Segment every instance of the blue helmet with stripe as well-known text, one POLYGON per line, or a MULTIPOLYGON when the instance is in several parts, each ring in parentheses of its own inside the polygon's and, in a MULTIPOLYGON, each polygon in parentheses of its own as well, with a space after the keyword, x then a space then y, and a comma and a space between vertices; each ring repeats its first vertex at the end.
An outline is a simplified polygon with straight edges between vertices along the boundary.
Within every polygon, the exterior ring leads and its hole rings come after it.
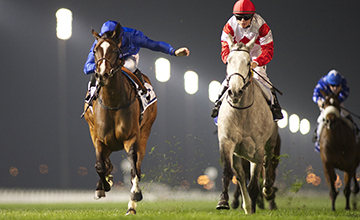
POLYGON ((330 71, 329 71, 326 77, 326 80, 328 84, 333 85, 340 85, 342 82, 343 78, 340 74, 339 72, 334 69, 330 71))

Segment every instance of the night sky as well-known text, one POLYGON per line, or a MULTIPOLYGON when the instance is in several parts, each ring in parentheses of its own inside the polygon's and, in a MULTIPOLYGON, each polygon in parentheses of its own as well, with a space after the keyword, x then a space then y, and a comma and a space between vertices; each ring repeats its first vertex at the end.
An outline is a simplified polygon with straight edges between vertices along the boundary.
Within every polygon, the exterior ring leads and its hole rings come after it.
MULTIPOLYGON (((83 73, 83 66, 94 39, 90 28, 100 31, 101 24, 108 20, 117 20, 124 26, 140 30, 151 39, 165 41, 175 48, 186 46, 191 52, 189 57, 178 58, 145 49, 141 49, 139 69, 151 79, 158 97, 158 115, 148 142, 147 154, 143 163, 143 171, 146 181, 153 180, 176 186, 185 180, 193 187, 198 187, 193 181, 210 165, 220 169, 216 128, 210 115, 213 104, 208 98, 208 84, 213 80, 222 81, 225 76, 225 67, 220 58, 220 37, 223 26, 232 14, 232 8, 235 1, 161 0, 152 1, 142 0, 121 1, 111 0, 64 1, 40 0, 34 1, 0 0, 1 71, 0 90, 1 97, 0 132, 1 147, 0 160, 0 188, 68 188, 93 189, 98 178, 94 168, 95 156, 86 121, 80 118, 89 77, 83 73), (56 10, 65 7, 73 12, 73 36, 64 43, 56 38, 56 10), (171 79, 165 83, 156 82, 153 63, 160 57, 166 57, 171 63, 171 79), (199 76, 199 91, 193 95, 187 95, 183 88, 183 74, 188 70, 194 70, 199 76), (59 85, 59 51, 66 50, 66 85, 59 85), (61 97, 65 97, 65 118, 59 117, 61 97), (40 164, 44 164, 49 168, 42 175, 39 171, 40 164), (88 175, 79 175, 78 167, 86 168, 88 175), (11 167, 17 168, 19 174, 12 176, 9 171, 11 167), (66 126, 66 134, 58 127, 62 121, 66 126), (66 150, 62 149, 65 137, 66 150)), ((310 134, 291 133, 287 127, 279 131, 283 141, 281 153, 289 155, 279 166, 278 180, 283 180, 286 173, 291 173, 293 182, 299 179, 305 181, 307 167, 311 165, 317 175, 322 176, 322 167, 319 154, 315 153, 311 140, 319 110, 311 99, 313 90, 319 78, 335 67, 347 79, 351 94, 344 104, 346 108, 360 115, 360 106, 357 102, 360 92, 360 88, 356 86, 360 79, 357 64, 360 50, 359 35, 359 1, 340 1, 336 0, 318 1, 267 1, 253 0, 256 10, 265 20, 273 31, 275 53, 273 60, 269 63, 267 72, 273 84, 285 94, 278 97, 281 105, 289 114, 298 114, 300 119, 307 118, 311 123, 310 134)), ((126 157, 124 152, 116 152, 110 157, 118 170, 116 181, 123 181, 119 163, 126 157)), ((322 183, 325 187, 325 178, 322 183)))

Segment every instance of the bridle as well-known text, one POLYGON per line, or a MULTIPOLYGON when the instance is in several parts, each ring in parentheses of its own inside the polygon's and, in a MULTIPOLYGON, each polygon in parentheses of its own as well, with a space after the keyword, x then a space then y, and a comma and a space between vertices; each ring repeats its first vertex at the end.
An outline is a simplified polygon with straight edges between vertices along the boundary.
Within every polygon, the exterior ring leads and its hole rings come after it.
MULTIPOLYGON (((252 81, 252 72, 250 66, 249 69, 247 76, 245 77, 239 73, 234 73, 230 75, 227 77, 227 81, 229 82, 231 77, 236 75, 241 77, 243 81, 244 84, 241 89, 242 91, 246 90, 247 86, 248 88, 252 81)), ((236 109, 240 109, 240 110, 249 108, 253 105, 254 101, 254 87, 253 89, 253 98, 251 104, 245 107, 240 107, 233 105, 228 99, 228 95, 227 97, 227 101, 230 106, 236 109)), ((234 49, 229 52, 239 51, 243 51, 249 53, 249 51, 248 50, 240 49, 234 49)))
MULTIPOLYGON (((109 73, 108 75, 110 79, 119 69, 121 69, 125 62, 124 57, 123 59, 123 54, 120 48, 118 48, 116 52, 117 54, 117 58, 115 62, 116 64, 120 59, 120 64, 117 66, 113 65, 110 60, 104 57, 101 58, 97 60, 95 64, 97 68, 99 62, 103 60, 109 63, 111 68, 109 73), (120 57, 121 54, 121 59, 120 57)), ((132 104, 134 103, 138 96, 138 94, 136 94, 132 100, 127 104, 122 106, 114 107, 109 107, 104 105, 103 102, 99 96, 98 98, 99 103, 104 109, 111 110, 118 110, 127 108, 132 104)), ((101 86, 99 83, 97 83, 96 94, 98 96, 101 86)), ((113 40, 115 39, 107 38, 113 40)))
MULTIPOLYGON (((123 56, 123 54, 120 48, 117 48, 116 52, 117 56, 116 56, 117 58, 115 62, 115 63, 119 63, 118 62, 120 58, 120 64, 116 67, 112 64, 110 60, 104 57, 101 58, 97 60, 95 64, 97 68, 99 62, 103 60, 109 63, 111 67, 110 71, 108 75, 110 76, 108 77, 112 77, 114 74, 116 72, 123 66, 125 62, 123 56), (121 59, 120 57, 121 54, 121 59)), ((117 41, 111 38, 107 38, 105 39, 110 39, 116 42, 117 41)), ((95 70, 97 69, 96 67, 95 70)))

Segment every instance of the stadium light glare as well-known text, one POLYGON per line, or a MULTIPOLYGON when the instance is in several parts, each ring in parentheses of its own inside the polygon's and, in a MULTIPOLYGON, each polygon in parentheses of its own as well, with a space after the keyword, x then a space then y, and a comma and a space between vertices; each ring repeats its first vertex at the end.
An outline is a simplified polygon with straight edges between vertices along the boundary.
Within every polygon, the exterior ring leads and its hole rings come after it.
POLYGON ((155 61, 155 73, 156 79, 160 82, 167 82, 170 78, 170 61, 165 58, 160 58, 155 61))
POLYGON ((56 13, 57 24, 56 29, 56 34, 59 39, 64 40, 69 40, 72 35, 72 22, 73 18, 72 17, 72 13, 70 10, 65 8, 60 8, 56 13))
POLYGON ((213 80, 214 81, 210 82, 208 89, 209 100, 212 102, 215 102, 217 100, 219 91, 221 84, 220 82, 213 80))
POLYGON ((305 118, 301 120, 300 123, 300 130, 301 134, 306 135, 308 132, 309 134, 310 128, 310 124, 309 120, 308 120, 305 118))
POLYGON ((184 85, 185 91, 189 94, 195 94, 198 90, 198 74, 193 71, 186 71, 184 75, 184 85))
POLYGON ((299 129, 300 125, 300 120, 298 115, 294 114, 292 114, 289 118, 289 128, 292 133, 296 133, 299 129))

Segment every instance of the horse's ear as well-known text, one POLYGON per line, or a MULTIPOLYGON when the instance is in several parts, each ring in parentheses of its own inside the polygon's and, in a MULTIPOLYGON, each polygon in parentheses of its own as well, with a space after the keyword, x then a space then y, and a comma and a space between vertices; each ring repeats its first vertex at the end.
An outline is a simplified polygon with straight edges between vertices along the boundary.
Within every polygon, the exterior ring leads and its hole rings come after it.
POLYGON ((320 92, 324 99, 326 98, 327 94, 325 92, 325 90, 324 92, 321 88, 320 91, 320 92))
POLYGON ((116 39, 120 37, 122 31, 122 27, 118 22, 117 24, 114 31, 112 36, 111 37, 111 38, 115 38, 116 39))
POLYGON ((94 29, 92 29, 92 34, 97 41, 100 37, 99 34, 99 32, 98 34, 95 30, 94 32, 94 29))
POLYGON ((249 52, 250 50, 254 45, 257 38, 257 36, 254 36, 246 45, 246 48, 248 48, 249 52))

